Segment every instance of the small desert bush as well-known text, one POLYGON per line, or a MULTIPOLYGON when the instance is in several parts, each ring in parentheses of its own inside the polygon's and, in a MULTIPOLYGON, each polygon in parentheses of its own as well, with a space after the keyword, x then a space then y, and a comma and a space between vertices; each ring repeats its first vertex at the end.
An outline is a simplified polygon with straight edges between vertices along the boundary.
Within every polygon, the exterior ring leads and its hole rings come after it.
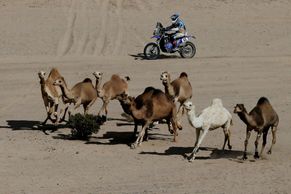
POLYGON ((76 139, 87 140, 92 134, 93 133, 97 133, 99 130, 102 123, 100 117, 89 114, 83 115, 79 113, 70 116, 68 123, 68 125, 71 129, 72 138, 76 139))

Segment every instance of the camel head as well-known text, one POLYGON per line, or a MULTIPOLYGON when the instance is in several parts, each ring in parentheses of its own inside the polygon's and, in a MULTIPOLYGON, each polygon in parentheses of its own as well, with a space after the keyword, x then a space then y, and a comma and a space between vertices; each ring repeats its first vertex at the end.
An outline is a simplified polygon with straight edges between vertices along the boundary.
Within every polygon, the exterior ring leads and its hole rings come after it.
POLYGON ((165 71, 164 73, 163 71, 160 77, 160 81, 161 79, 163 84, 169 83, 168 82, 169 79, 170 81, 170 74, 169 73, 165 71))
POLYGON ((238 104, 234 107, 234 111, 232 112, 236 113, 240 113, 246 111, 245 106, 244 108, 244 104, 238 104))
POLYGON ((38 75, 40 79, 44 79, 46 74, 44 71, 40 71, 39 70, 38 75))
POLYGON ((134 100, 135 98, 131 96, 130 96, 124 92, 123 93, 116 96, 116 99, 123 102, 125 104, 131 104, 134 100))
POLYGON ((99 79, 98 80, 102 78, 103 74, 102 72, 96 72, 98 71, 94 72, 93 71, 93 75, 97 78, 95 79, 99 79))
POLYGON ((60 78, 58 79, 56 79, 53 84, 53 85, 58 86, 66 85, 65 84, 64 79, 60 78))
POLYGON ((186 101, 185 103, 184 101, 183 107, 188 111, 195 109, 195 105, 192 105, 194 104, 190 101, 186 101))

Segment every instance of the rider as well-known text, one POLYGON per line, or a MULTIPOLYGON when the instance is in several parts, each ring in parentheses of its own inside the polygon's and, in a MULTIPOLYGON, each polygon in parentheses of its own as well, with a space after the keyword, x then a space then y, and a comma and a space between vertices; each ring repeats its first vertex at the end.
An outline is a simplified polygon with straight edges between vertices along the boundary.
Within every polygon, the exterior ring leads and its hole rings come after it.
POLYGON ((178 39, 186 35, 186 28, 184 22, 179 18, 179 14, 178 13, 174 13, 170 18, 172 22, 173 23, 169 26, 165 28, 166 32, 168 33, 173 40, 174 49, 176 47, 177 39, 178 39))

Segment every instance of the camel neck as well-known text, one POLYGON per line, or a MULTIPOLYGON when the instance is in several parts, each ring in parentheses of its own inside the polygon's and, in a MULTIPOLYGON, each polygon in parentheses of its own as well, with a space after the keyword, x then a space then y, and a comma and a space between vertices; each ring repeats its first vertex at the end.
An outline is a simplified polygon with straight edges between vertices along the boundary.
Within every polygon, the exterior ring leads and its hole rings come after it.
POLYGON ((247 125, 249 125, 253 126, 254 125, 253 120, 249 114, 245 111, 241 112, 239 112, 238 115, 241 120, 247 125))
POLYGON ((45 86, 45 79, 41 78, 40 81, 41 86, 45 86))
POLYGON ((194 128, 199 127, 196 123, 197 119, 196 115, 195 110, 193 107, 187 114, 188 114, 188 120, 191 126, 196 127, 194 128))
POLYGON ((189 118, 196 119, 196 114, 195 109, 192 108, 188 113, 189 118))
POLYGON ((167 83, 163 83, 163 84, 165 88, 165 93, 170 96, 173 97, 175 97, 174 89, 170 82, 170 80, 168 80, 167 83))
POLYGON ((96 77, 96 81, 95 88, 97 90, 101 89, 100 88, 102 78, 98 78, 98 80, 96 77))
POLYGON ((72 95, 70 90, 63 84, 61 85, 60 86, 60 87, 64 96, 69 99, 71 100, 74 99, 74 96, 72 95))

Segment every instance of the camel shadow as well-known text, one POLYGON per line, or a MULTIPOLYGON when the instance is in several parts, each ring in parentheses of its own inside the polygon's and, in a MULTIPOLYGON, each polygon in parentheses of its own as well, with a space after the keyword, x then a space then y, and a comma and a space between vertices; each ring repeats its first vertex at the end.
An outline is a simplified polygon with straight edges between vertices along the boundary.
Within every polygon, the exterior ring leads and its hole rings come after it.
POLYGON ((109 145, 126 144, 128 145, 133 142, 134 138, 133 137, 133 132, 107 132, 101 137, 92 137, 84 144, 90 144, 105 145, 109 145))
POLYGON ((6 120, 7 124, 6 126, 0 126, 0 128, 8 128, 14 130, 12 131, 26 130, 30 130, 41 131, 48 135, 46 131, 50 130, 48 131, 54 132, 58 130, 59 128, 63 128, 67 127, 66 124, 60 124, 56 125, 50 124, 42 125, 40 121, 28 120, 6 120))
MULTIPOLYGON (((124 144, 129 146, 138 138, 133 136, 133 132, 128 131, 126 132, 107 132, 101 137, 92 137, 84 144, 92 144, 111 145, 124 144)), ((172 140, 172 135, 168 135, 164 134, 163 135, 156 133, 149 132, 148 141, 151 140, 163 140, 168 141, 172 140)))
MULTIPOLYGON (((216 148, 204 147, 200 147, 197 155, 195 159, 195 160, 199 160, 218 159, 222 158, 231 159, 229 160, 237 159, 243 155, 243 151, 235 150, 220 150, 216 148), (211 151, 210 155, 208 156, 199 156, 199 151, 211 151)), ((171 147, 168 149, 164 151, 166 152, 140 152, 140 154, 160 155, 162 156, 179 155, 183 156, 184 159, 187 159, 192 151, 193 151, 193 147, 171 147)))
MULTIPOLYGON (((182 58, 177 55, 173 55, 175 54, 170 55, 160 54, 160 56, 155 60, 164 59, 173 59, 182 58)), ((148 60, 144 55, 143 53, 139 53, 137 54, 130 54, 128 55, 134 58, 134 60, 148 60)))

